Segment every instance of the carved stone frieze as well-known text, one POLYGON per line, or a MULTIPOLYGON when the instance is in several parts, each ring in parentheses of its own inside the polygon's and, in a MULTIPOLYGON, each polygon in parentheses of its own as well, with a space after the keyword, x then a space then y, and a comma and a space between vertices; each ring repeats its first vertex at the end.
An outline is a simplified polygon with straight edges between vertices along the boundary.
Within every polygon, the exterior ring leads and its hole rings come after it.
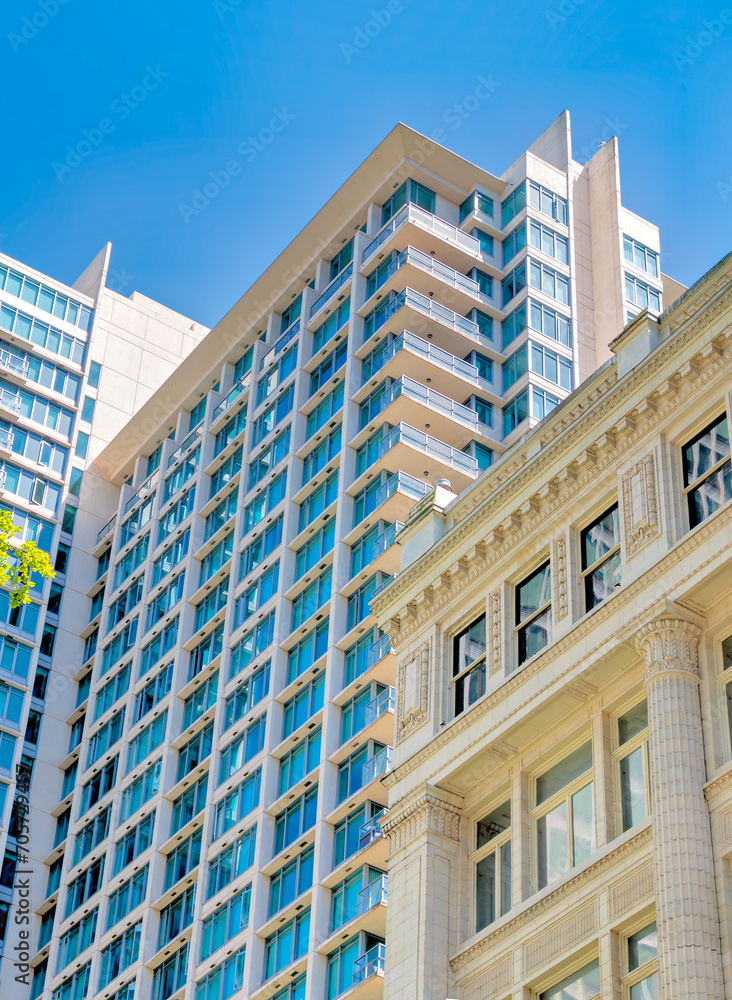
POLYGON ((421 645, 414 655, 403 660, 398 667, 396 738, 398 742, 427 721, 429 705, 430 660, 431 644, 429 641, 421 645))
POLYGON ((702 628, 685 619, 665 616, 645 625, 637 632, 635 639, 636 647, 644 658, 646 666, 645 677, 647 681, 662 672, 672 670, 691 674, 695 679, 699 676, 698 653, 698 643, 702 628))
POLYGON ((660 533, 660 528, 658 512, 657 489, 654 456, 648 454, 628 470, 622 477, 623 515, 627 555, 631 556, 660 533))
POLYGON ((400 811, 391 810, 386 821, 382 823, 382 830, 389 840, 391 856, 410 843, 423 833, 430 832, 455 841, 459 841, 459 829, 461 810, 454 795, 447 799, 428 785, 415 800, 409 803, 400 811))

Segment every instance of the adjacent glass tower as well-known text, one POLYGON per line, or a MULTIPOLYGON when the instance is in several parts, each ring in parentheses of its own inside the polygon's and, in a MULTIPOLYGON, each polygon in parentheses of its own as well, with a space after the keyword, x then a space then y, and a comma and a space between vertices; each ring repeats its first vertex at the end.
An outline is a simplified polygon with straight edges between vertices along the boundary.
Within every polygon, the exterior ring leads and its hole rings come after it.
MULTIPOLYGON (((70 544, 74 601, 61 603, 62 661, 76 664, 57 700, 54 744, 46 746, 48 799, 31 812, 33 862, 46 880, 34 897, 32 996, 57 1000, 251 996, 292 1000, 379 997, 386 956, 387 847, 380 828, 394 741, 394 662, 387 639, 377 628, 368 603, 398 569, 398 534, 411 508, 445 478, 458 493, 609 356, 608 343, 640 308, 661 309, 658 231, 620 205, 616 143, 608 143, 584 168, 570 159, 569 121, 565 113, 499 178, 399 125, 114 439, 95 454, 78 491, 80 511, 70 544)), ((465 706, 482 694, 477 673, 464 688, 465 706)))

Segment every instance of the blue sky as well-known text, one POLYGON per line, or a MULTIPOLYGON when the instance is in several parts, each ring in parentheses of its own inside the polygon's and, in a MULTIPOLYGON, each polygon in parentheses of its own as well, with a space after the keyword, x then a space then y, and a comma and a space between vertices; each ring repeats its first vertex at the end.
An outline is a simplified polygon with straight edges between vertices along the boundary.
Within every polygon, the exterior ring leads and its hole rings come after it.
POLYGON ((64 281, 72 282, 107 240, 113 242, 112 283, 127 295, 134 288, 201 322, 212 326, 399 120, 426 134, 444 127, 449 148, 498 174, 566 107, 571 111, 575 154, 584 161, 596 143, 611 133, 619 135, 623 204, 661 226, 663 269, 687 285, 729 251, 732 216, 732 141, 729 70, 732 42, 732 10, 715 3, 497 0, 380 0, 301 3, 265 0, 11 0, 0 13, 3 161, 0 191, 0 250, 64 281), (194 193, 235 160, 239 171, 207 206, 194 193), (494 90, 468 118, 460 119, 453 108, 474 93, 483 76, 494 90))

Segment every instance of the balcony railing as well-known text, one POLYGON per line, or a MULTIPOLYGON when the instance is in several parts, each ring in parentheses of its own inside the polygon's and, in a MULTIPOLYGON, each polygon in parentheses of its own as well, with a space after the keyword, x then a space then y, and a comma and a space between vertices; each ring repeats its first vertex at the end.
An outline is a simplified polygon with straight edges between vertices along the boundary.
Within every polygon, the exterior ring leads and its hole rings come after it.
POLYGON ((29 363, 27 359, 23 359, 5 350, 0 350, 0 367, 6 371, 19 377, 25 378, 28 371, 29 363))
POLYGON ((16 415, 20 413, 21 400, 20 395, 3 388, 0 391, 0 407, 16 415))
POLYGON ((386 633, 369 647, 367 654, 367 670, 372 667, 391 651, 390 637, 386 633))
POLYGON ((370 725, 384 714, 389 712, 393 713, 395 709, 395 687, 391 686, 386 688, 367 704, 365 711, 365 726, 370 725))
POLYGON ((395 493, 398 492, 418 501, 430 491, 431 487, 427 484, 401 471, 392 475, 379 489, 376 495, 376 509, 395 493))
POLYGON ((382 775, 391 771, 392 765, 393 748, 390 746, 385 746, 373 756, 366 760, 363 767, 363 784, 364 786, 382 775))
POLYGON ((96 538, 96 544, 99 545, 104 538, 114 529, 117 521, 117 514, 115 513, 99 531, 96 538))
POLYGON ((384 974, 386 949, 384 943, 380 943, 363 955, 354 961, 353 972, 353 979, 354 985, 364 981, 372 976, 376 975, 383 976, 384 974))
POLYGON ((299 316, 280 336, 268 353, 260 360, 260 372, 269 366, 275 358, 300 332, 301 322, 299 316))
POLYGON ((12 433, 9 428, 0 428, 0 448, 6 451, 11 451, 12 433))
POLYGON ((351 278, 353 271, 353 263, 351 262, 333 279, 322 293, 313 303, 310 309, 309 317, 312 318, 339 289, 351 278))
POLYGON ((467 234, 422 208, 410 203, 402 207, 396 214, 376 235, 363 251, 362 258, 362 263, 366 261, 393 233, 408 221, 417 224, 419 227, 435 233, 439 237, 464 249, 473 256, 478 256, 480 252, 480 244, 478 240, 467 234))
POLYGON ((377 906, 387 904, 388 888, 388 874, 383 874, 358 893, 356 903, 356 915, 361 916, 377 906))
POLYGON ((155 471, 126 502, 123 511, 125 515, 135 506, 137 502, 146 498, 156 489, 159 478, 159 472, 155 471))
POLYGON ((472 297, 479 297, 479 285, 476 281, 458 272, 427 254, 409 245, 391 262, 385 272, 380 275, 380 279, 374 291, 380 287, 397 271, 402 267, 409 264, 438 278, 453 288, 461 290, 472 297))
POLYGON ((395 400, 399 395, 403 395, 426 406, 433 411, 444 415, 477 433, 481 433, 485 435, 488 431, 487 425, 482 424, 474 410, 443 395, 435 390, 425 386, 406 375, 397 378, 382 396, 380 401, 382 410, 395 400))
POLYGON ((478 368, 412 333, 405 330, 397 336, 385 350, 380 360, 379 369, 385 365, 401 351, 405 350, 412 355, 420 357, 439 368, 477 385, 487 381, 479 376, 478 368))
POLYGON ((168 469, 178 461, 192 446, 197 439, 201 434, 201 427, 199 426, 189 433, 187 436, 169 457, 167 461, 166 469, 168 469))
POLYGON ((363 849, 383 836, 378 817, 374 817, 359 828, 359 850, 363 849))
POLYGON ((476 459, 415 428, 400 421, 381 441, 379 451, 379 458, 398 443, 402 443, 463 473, 471 478, 475 478, 478 473, 478 464, 476 459))
POLYGON ((212 415, 212 421, 216 421, 219 416, 238 399, 244 391, 249 388, 251 381, 251 370, 238 380, 221 402, 215 408, 212 415))
POLYGON ((397 534, 404 526, 403 522, 398 521, 388 527, 380 534, 375 538, 373 549, 373 560, 379 556, 395 543, 397 534))

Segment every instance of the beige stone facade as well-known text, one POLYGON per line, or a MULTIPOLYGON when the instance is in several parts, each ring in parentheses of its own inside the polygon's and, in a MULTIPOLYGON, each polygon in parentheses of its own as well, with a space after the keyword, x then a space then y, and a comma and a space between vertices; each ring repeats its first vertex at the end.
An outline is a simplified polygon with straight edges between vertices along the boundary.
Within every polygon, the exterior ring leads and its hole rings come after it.
POLYGON ((611 343, 613 358, 458 496, 440 488, 414 508, 402 532, 402 572, 371 606, 390 637, 397 661, 397 736, 388 784, 389 892, 385 1000, 544 1000, 732 997, 730 870, 732 851, 732 762, 729 707, 732 690, 732 483, 729 442, 732 371, 732 256, 725 258, 655 321, 641 314, 611 343))

